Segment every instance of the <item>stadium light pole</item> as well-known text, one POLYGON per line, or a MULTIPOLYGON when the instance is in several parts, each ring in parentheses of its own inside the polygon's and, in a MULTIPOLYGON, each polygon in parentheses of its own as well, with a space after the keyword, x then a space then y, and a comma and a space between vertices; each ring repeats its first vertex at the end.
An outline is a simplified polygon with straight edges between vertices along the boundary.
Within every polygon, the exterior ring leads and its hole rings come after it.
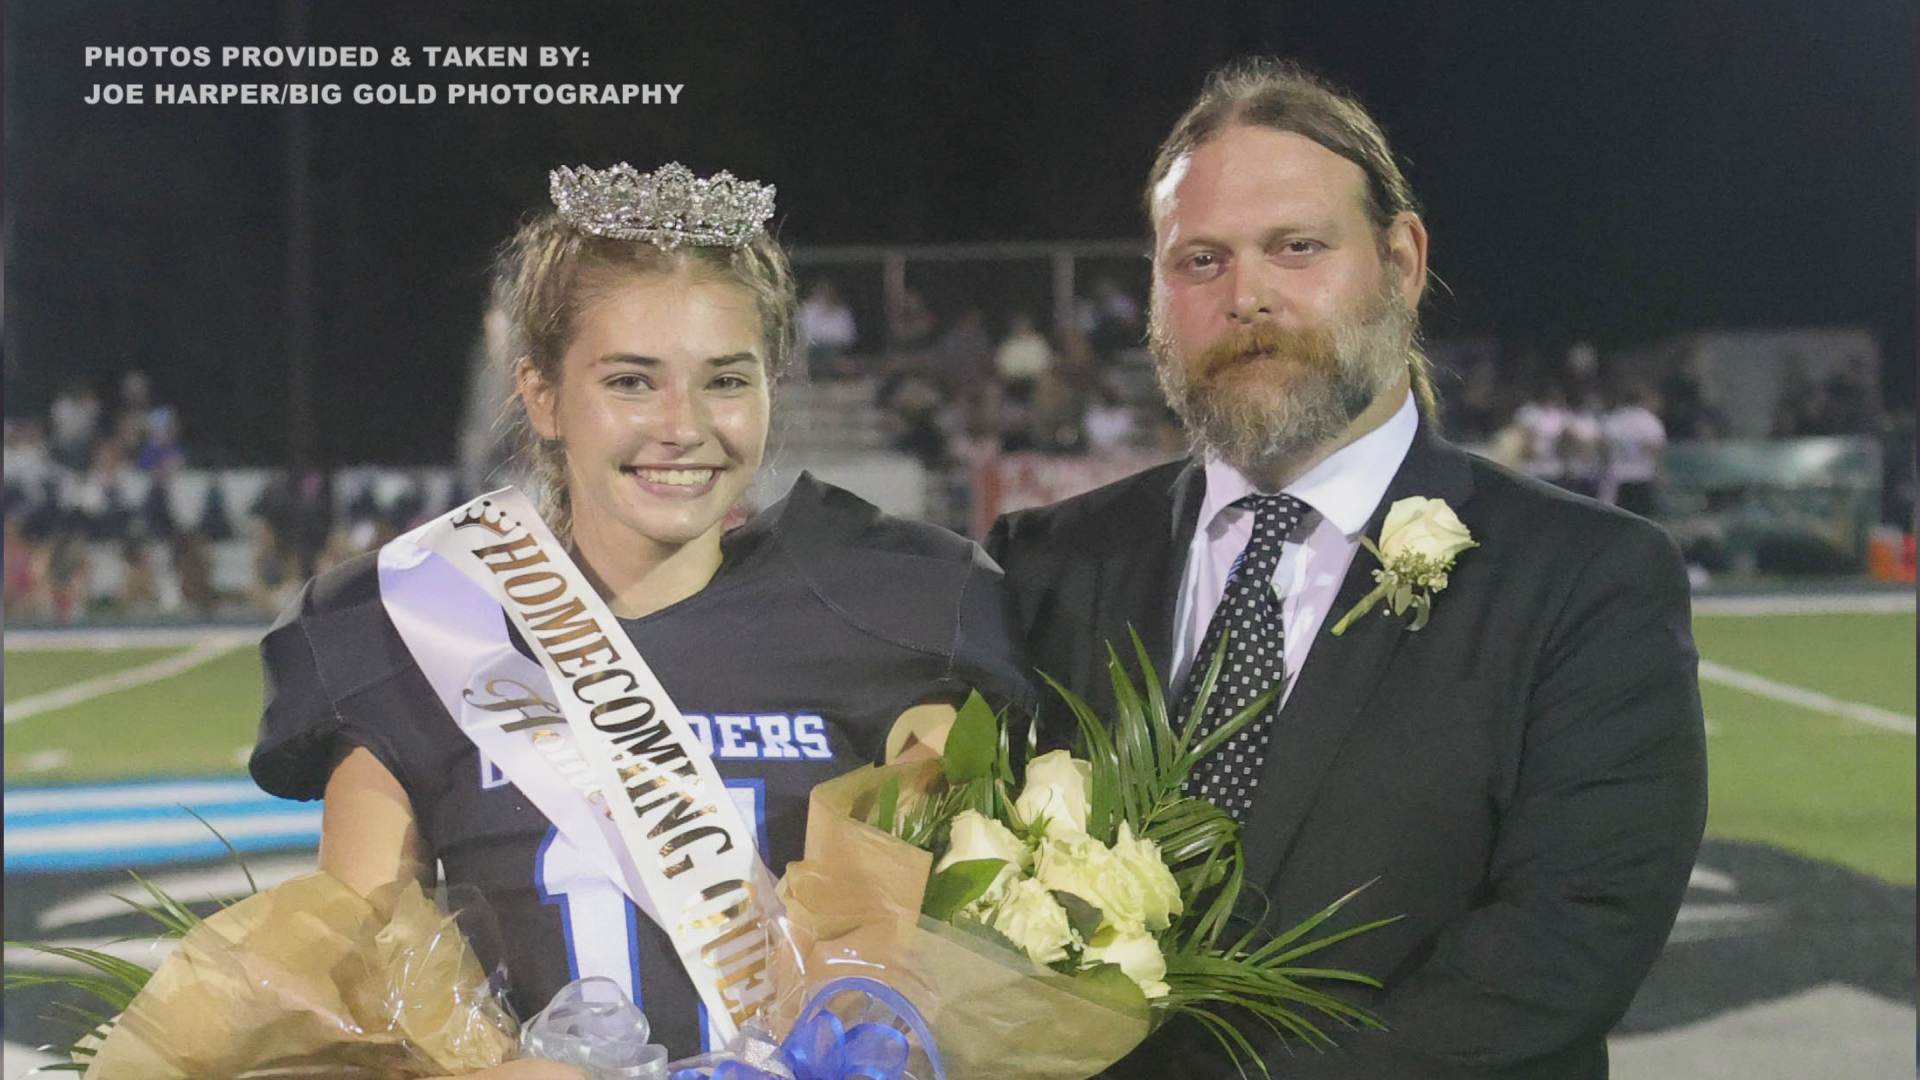
MULTIPOLYGON (((310 188, 312 123, 311 104, 287 106, 286 160, 288 203, 285 303, 287 338, 289 433, 288 445, 289 471, 294 550, 298 553, 303 578, 313 575, 316 549, 306 538, 305 503, 306 475, 317 463, 311 377, 313 346, 313 235, 310 188)), ((309 0, 284 0, 287 43, 296 49, 308 42, 309 0)))

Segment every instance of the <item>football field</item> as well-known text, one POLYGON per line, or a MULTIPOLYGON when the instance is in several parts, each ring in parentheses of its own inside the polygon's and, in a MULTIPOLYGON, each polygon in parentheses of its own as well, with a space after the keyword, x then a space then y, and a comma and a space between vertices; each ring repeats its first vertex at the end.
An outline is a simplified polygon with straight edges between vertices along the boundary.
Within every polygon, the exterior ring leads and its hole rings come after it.
MULTIPOLYGON (((1915 615, 1909 593, 1834 600, 1702 600, 1695 618, 1710 759, 1709 841, 1669 949, 1615 1039, 1616 1076, 1913 1075, 1915 816, 1915 615), (1833 1055, 1806 1026, 1823 1027, 1855 1057, 1842 1071, 1791 1072, 1794 1052, 1833 1055), (1696 1067, 1688 1054, 1723 1064, 1696 1067)), ((253 791, 243 769, 262 701, 255 629, 135 634, 52 632, 7 635, 4 659, 6 937, 100 941, 138 930, 106 897, 133 867, 163 869, 203 901, 235 886, 218 841, 179 806, 196 808, 271 878, 309 867, 318 828, 317 804, 284 803, 253 791)), ((52 1036, 20 995, 9 994, 5 1013, 7 1042, 16 1046, 52 1036)), ((7 967, 34 961, 9 949, 7 967)))
MULTIPOLYGON (((1789 614, 1714 614, 1710 601, 1695 620, 1711 761, 1710 835, 1766 843, 1897 883, 1915 881, 1915 619, 1910 612, 1820 612, 1789 614)), ((4 776, 8 788, 160 778, 241 777, 261 705, 260 671, 251 633, 234 631, 164 636, 59 634, 8 639, 4 660, 4 776)))

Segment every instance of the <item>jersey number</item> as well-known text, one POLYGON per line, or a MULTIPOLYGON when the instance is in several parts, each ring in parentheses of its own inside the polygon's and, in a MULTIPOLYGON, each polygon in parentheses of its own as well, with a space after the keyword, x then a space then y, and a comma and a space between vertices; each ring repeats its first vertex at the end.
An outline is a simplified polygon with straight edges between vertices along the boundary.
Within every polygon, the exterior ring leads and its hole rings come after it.
MULTIPOLYGON (((594 865, 551 826, 536 858, 535 874, 542 901, 560 907, 570 980, 596 976, 608 977, 627 990, 636 1005, 644 1010, 638 943, 638 920, 644 917, 601 867, 594 865)), ((744 820, 752 823, 763 854, 766 849, 763 786, 759 779, 728 779, 726 785, 744 820)))

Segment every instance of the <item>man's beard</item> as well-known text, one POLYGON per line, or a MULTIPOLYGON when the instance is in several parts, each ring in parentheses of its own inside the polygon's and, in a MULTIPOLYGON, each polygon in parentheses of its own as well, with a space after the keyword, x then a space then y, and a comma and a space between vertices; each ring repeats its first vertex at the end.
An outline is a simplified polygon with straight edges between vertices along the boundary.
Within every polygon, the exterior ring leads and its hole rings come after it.
POLYGON ((1402 303, 1397 279, 1389 272, 1362 311, 1341 317, 1327 328, 1288 329, 1265 320, 1237 327, 1188 361, 1172 338, 1156 295, 1149 327, 1149 340, 1162 393, 1182 422, 1195 452, 1210 453, 1246 472, 1266 462, 1289 459, 1335 440, 1382 393, 1408 372, 1415 326, 1414 314, 1402 303))

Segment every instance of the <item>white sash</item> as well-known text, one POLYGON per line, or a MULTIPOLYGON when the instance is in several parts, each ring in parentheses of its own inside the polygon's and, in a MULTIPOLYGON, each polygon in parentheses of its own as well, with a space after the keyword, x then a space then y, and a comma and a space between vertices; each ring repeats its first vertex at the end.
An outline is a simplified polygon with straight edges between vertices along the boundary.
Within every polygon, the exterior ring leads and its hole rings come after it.
POLYGON ((706 1007, 710 1023, 727 1039, 770 998, 764 919, 775 912, 771 876, 755 848, 754 837, 702 746, 606 606, 523 495, 505 487, 468 503, 386 544, 377 557, 382 602, 413 657, 458 725, 575 847, 610 877, 671 939, 706 1007), (501 615, 503 608, 540 663, 531 663, 513 647, 501 615))

